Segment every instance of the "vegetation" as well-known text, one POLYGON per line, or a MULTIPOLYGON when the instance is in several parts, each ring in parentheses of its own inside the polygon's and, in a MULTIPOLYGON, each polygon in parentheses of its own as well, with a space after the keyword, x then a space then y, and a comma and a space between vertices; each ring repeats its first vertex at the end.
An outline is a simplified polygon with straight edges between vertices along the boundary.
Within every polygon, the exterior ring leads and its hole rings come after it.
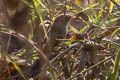
POLYGON ((119 66, 120 60, 120 27, 119 29, 120 23, 120 0, 0 0, 0 52, 1 50, 0 57, 0 80, 119 80, 120 74, 120 64, 119 66))

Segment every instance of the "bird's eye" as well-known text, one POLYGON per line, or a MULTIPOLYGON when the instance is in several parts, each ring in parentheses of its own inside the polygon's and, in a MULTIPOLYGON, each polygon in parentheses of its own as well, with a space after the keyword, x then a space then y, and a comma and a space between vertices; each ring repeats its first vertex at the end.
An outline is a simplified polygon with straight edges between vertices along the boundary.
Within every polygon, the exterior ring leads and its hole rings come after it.
POLYGON ((70 20, 71 16, 67 15, 69 16, 65 16, 66 21, 67 20, 70 20))

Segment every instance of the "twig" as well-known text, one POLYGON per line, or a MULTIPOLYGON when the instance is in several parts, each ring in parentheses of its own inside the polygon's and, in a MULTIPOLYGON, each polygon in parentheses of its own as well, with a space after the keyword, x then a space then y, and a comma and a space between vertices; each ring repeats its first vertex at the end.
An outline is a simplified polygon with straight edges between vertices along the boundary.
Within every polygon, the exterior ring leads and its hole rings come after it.
POLYGON ((29 40, 24 36, 22 34, 10 33, 12 31, 10 29, 6 28, 0 28, 0 33, 2 33, 9 34, 15 36, 24 41, 29 45, 35 48, 39 53, 38 55, 40 56, 38 57, 42 56, 42 57, 46 62, 47 65, 48 63, 48 67, 51 67, 49 61, 47 57, 42 51, 40 48, 38 48, 36 44, 33 44, 35 43, 31 40, 29 40))
POLYGON ((107 61, 116 56, 115 54, 101 61, 94 65, 90 67, 85 70, 84 70, 81 72, 66 80, 71 80, 81 75, 81 74, 86 72, 90 70, 91 69, 92 69, 97 66, 107 61))
POLYGON ((109 0, 114 3, 119 10, 120 10, 120 6, 116 1, 112 0, 109 0))
POLYGON ((52 64, 56 59, 59 59, 57 58, 63 55, 71 49, 73 47, 69 47, 71 48, 68 48, 59 54, 49 62, 52 64))

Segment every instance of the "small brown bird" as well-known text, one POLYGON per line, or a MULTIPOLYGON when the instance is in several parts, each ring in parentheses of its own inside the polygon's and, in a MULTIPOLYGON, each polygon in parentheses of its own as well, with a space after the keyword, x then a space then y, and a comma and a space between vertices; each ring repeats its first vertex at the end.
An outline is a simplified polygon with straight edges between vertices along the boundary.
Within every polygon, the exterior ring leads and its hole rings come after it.
POLYGON ((57 17, 56 18, 53 23, 52 25, 50 34, 48 42, 44 49, 44 51, 47 56, 50 54, 49 52, 51 52, 53 48, 57 45, 58 41, 57 42, 56 38, 61 38, 61 39, 65 38, 68 30, 68 24, 69 24, 71 20, 71 16, 70 15, 66 15, 62 14, 57 17), (48 54, 48 55, 47 55, 47 54, 48 54))
POLYGON ((13 9, 17 8, 20 2, 20 0, 4 0, 5 2, 5 3, 9 9, 13 9))
POLYGON ((51 47, 53 47, 57 45, 56 42, 56 38, 61 38, 61 39, 66 37, 66 36, 68 29, 68 23, 70 22, 71 16, 67 15, 61 15, 57 17, 54 22, 52 26, 49 38, 49 42, 47 42, 51 44, 51 47))
POLYGON ((23 10, 18 11, 13 15, 11 16, 10 21, 10 26, 15 32, 19 32, 23 31, 24 27, 26 27, 26 25, 28 21, 29 16, 29 12, 30 8, 26 6, 22 9, 23 10))

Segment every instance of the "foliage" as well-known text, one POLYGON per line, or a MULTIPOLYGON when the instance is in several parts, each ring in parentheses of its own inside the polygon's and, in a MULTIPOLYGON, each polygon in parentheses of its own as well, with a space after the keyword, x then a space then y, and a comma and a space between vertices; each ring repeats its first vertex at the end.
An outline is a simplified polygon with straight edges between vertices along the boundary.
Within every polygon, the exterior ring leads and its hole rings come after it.
POLYGON ((119 25, 120 27, 120 4, 119 0, 0 0, 0 46, 1 50, 0 57, 0 80, 8 80, 6 79, 15 80, 27 80, 31 79, 36 80, 119 80, 120 74, 120 64, 119 66, 120 61, 119 56, 120 58, 120 33, 119 35, 120 30, 119 25))

